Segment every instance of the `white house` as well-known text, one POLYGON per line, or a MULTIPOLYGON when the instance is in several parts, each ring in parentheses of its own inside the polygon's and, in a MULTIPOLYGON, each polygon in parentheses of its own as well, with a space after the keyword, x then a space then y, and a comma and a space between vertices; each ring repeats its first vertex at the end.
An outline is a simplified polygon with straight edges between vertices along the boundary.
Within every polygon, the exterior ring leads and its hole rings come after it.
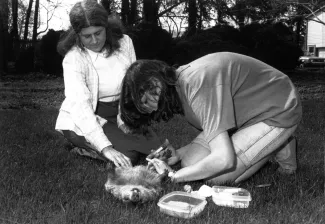
POLYGON ((323 24, 315 21, 313 21, 318 19, 325 23, 325 6, 323 6, 312 15, 308 16, 307 19, 308 20, 307 25, 306 45, 306 54, 308 55, 312 55, 320 57, 325 57, 325 24, 323 24))

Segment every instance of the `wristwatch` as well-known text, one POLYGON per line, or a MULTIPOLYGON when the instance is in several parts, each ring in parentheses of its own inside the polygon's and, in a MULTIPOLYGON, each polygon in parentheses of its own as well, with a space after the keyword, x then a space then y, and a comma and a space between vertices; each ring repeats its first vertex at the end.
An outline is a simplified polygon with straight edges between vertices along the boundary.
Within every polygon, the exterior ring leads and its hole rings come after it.
POLYGON ((168 175, 168 177, 172 180, 170 181, 174 181, 174 176, 176 172, 176 171, 173 170, 169 172, 168 175))

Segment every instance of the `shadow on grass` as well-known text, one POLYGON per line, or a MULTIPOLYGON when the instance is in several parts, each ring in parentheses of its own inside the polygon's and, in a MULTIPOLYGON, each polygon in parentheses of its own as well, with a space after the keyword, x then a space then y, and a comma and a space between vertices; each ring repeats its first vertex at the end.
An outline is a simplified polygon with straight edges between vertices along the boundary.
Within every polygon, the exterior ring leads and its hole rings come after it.
MULTIPOLYGON (((9 110, 0 112, 0 146, 0 223, 127 223, 188 223, 189 221, 170 217, 159 212, 157 201, 142 205, 127 205, 120 202, 104 191, 104 185, 107 173, 104 163, 75 155, 64 148, 64 139, 54 129, 57 114, 57 110, 9 110)), ((321 223, 324 218, 324 157, 325 101, 305 101, 303 105, 304 109, 303 121, 297 131, 299 146, 298 156, 299 160, 299 169, 297 174, 292 176, 282 176, 276 173, 277 165, 271 161, 255 175, 247 181, 237 185, 250 191, 253 199, 248 209, 236 209, 217 206, 208 198, 208 204, 200 216, 191 220, 190 223, 321 223), (257 188, 256 185, 269 183, 271 187, 257 188)), ((176 117, 171 122, 156 124, 155 128, 162 139, 168 138, 173 145, 178 148, 188 143, 199 133, 193 129, 180 117, 176 117)), ((182 190, 185 183, 168 185, 162 194, 177 190, 182 190)), ((195 191, 203 182, 198 181, 190 184, 195 191)))

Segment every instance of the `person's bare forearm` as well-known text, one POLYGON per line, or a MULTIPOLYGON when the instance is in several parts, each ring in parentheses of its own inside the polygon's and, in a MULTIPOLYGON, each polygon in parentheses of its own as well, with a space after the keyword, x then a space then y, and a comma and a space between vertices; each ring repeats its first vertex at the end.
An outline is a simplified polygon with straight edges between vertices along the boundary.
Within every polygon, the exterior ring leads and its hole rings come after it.
MULTIPOLYGON (((190 166, 182 168, 174 174, 173 178, 175 182, 191 181, 196 180, 204 179, 213 176, 217 176, 234 167, 235 163, 234 149, 233 148, 229 137, 227 132, 222 132, 208 143, 211 149, 211 154, 194 164, 190 166)), ((181 151, 181 153, 186 153, 186 151, 181 151)))
POLYGON ((221 173, 225 170, 229 168, 229 163, 225 160, 219 159, 217 160, 211 156, 208 156, 199 162, 193 165, 186 167, 183 168, 179 170, 174 174, 173 179, 174 182, 179 182, 192 181, 199 180, 211 177, 212 176, 216 176, 221 173))

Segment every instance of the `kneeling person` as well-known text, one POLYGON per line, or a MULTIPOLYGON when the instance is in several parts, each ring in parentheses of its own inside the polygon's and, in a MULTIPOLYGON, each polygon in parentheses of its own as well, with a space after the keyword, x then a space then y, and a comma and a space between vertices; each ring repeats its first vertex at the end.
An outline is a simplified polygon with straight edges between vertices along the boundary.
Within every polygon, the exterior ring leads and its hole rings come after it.
POLYGON ((183 114, 189 123, 201 132, 191 143, 175 151, 169 161, 170 166, 181 160, 182 168, 173 175, 174 182, 191 181, 205 179, 213 183, 232 182, 239 182, 248 178, 263 166, 274 155, 280 166, 278 170, 284 173, 294 173, 297 167, 296 160, 296 141, 293 135, 302 117, 302 108, 298 93, 288 76, 274 68, 256 59, 235 53, 222 52, 207 55, 181 67, 176 70, 162 61, 152 60, 138 60, 129 67, 123 81, 120 103, 121 111, 121 118, 125 124, 132 131, 146 132, 152 121, 170 120, 175 114, 183 114))

